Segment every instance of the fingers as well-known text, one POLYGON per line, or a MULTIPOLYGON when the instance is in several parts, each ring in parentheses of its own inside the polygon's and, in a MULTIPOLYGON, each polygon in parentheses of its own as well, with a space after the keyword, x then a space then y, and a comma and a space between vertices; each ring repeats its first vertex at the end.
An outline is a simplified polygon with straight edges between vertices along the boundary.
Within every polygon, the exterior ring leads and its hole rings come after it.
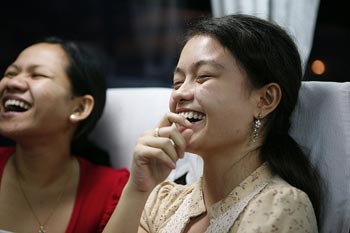
POLYGON ((174 169, 176 166, 176 152, 174 148, 173 151, 167 151, 167 149, 151 146, 149 144, 139 143, 135 148, 135 154, 139 156, 136 162, 137 162, 139 166, 146 165, 150 163, 150 161, 158 161, 158 163, 162 163, 170 169, 174 169))
POLYGON ((164 116, 161 120, 158 125, 159 128, 163 127, 170 126, 174 123, 182 125, 186 127, 190 127, 191 126, 191 122, 189 122, 184 116, 174 113, 170 112, 165 115, 164 116))
MULTIPOLYGON (((130 179, 135 184, 136 190, 147 191, 151 190, 168 176, 172 169, 176 168, 176 162, 178 159, 183 157, 186 146, 186 142, 184 137, 176 126, 179 125, 183 128, 190 128, 191 123, 183 116, 173 113, 167 113, 161 120, 155 129, 145 131, 143 135, 138 140, 134 149, 134 153, 130 179)), ((184 135, 188 135, 185 132, 184 135)))
POLYGON ((183 157, 186 145, 186 141, 185 142, 184 136, 186 136, 186 139, 192 134, 183 135, 176 129, 176 125, 181 125, 185 127, 185 128, 190 127, 192 126, 191 122, 187 120, 184 116, 171 112, 168 113, 164 115, 164 116, 159 123, 157 128, 155 130, 155 136, 167 137, 171 139, 174 143, 175 144, 175 148, 178 152, 180 158, 182 158, 183 157), (170 129, 169 126, 174 126, 170 129), (160 131, 162 131, 161 135, 160 131))
POLYGON ((182 159, 186 146, 186 142, 184 138, 176 128, 175 126, 167 126, 169 127, 156 128, 154 133, 154 137, 150 144, 148 145, 152 145, 158 147, 163 146, 164 151, 169 152, 175 151, 177 156, 182 159))
POLYGON ((156 128, 151 130, 146 131, 139 139, 135 148, 136 161, 144 161, 159 160, 159 162, 165 164, 168 168, 174 169, 176 162, 179 158, 183 158, 186 146, 186 142, 183 136, 176 127, 174 123, 188 127, 192 124, 184 117, 180 115, 173 113, 167 113, 161 120, 156 128))

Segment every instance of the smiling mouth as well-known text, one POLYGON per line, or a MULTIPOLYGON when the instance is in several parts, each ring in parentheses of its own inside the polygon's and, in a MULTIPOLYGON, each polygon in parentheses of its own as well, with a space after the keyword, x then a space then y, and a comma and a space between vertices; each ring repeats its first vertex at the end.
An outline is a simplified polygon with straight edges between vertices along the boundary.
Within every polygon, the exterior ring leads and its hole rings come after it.
POLYGON ((195 122, 197 122, 205 119, 207 117, 202 113, 191 111, 187 112, 182 112, 178 114, 183 116, 192 123, 195 122))
POLYGON ((4 108, 5 112, 24 112, 30 109, 31 107, 32 106, 28 104, 23 101, 14 99, 7 99, 4 103, 4 108))

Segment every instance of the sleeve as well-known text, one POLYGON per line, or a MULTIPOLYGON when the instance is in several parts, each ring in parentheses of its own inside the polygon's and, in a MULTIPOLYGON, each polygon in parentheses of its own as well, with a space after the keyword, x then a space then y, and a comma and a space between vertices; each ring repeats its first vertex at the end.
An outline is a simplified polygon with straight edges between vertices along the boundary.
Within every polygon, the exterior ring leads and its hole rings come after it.
POLYGON ((312 232, 318 232, 317 227, 317 222, 311 202, 305 193, 293 187, 283 187, 285 188, 271 189, 258 195, 248 206, 240 218, 240 223, 238 227, 238 232, 244 233, 255 232, 263 233, 272 232, 287 233, 312 232))
POLYGON ((129 171, 126 169, 121 169, 114 173, 114 181, 109 185, 112 187, 111 192, 106 203, 106 207, 100 222, 99 227, 99 231, 97 232, 102 232, 110 218, 114 211, 114 210, 120 199, 123 189, 127 182, 129 178, 129 171))
POLYGON ((173 202, 177 195, 168 195, 173 192, 177 193, 177 186, 172 182, 167 182, 167 181, 160 184, 154 188, 149 197, 145 205, 140 221, 140 227, 144 229, 147 232, 158 232, 159 228, 173 213, 173 211, 169 211, 169 208, 173 202))

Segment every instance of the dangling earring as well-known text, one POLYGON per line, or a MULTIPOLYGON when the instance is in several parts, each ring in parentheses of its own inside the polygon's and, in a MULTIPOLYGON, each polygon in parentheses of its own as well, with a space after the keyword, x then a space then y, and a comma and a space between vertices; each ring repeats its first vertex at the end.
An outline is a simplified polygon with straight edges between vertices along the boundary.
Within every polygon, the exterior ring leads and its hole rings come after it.
POLYGON ((259 113, 257 118, 254 122, 254 125, 252 138, 252 142, 255 143, 257 138, 259 134, 259 130, 261 126, 261 113, 259 113))

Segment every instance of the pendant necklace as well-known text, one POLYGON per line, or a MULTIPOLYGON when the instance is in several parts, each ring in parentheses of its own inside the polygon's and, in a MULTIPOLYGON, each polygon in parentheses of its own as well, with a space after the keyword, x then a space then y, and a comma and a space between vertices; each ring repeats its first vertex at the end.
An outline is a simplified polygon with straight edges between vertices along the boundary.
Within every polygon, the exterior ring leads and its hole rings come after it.
POLYGON ((16 165, 16 162, 14 158, 14 164, 16 175, 17 182, 23 196, 32 214, 36 220, 39 226, 39 228, 38 233, 46 233, 46 231, 45 226, 50 219, 53 214, 58 206, 63 195, 65 191, 66 186, 72 173, 74 169, 74 163, 68 174, 66 179, 63 185, 62 189, 59 194, 56 201, 54 206, 47 217, 46 218, 43 222, 41 221, 40 220, 35 212, 33 207, 26 194, 22 185, 20 174, 16 165))

